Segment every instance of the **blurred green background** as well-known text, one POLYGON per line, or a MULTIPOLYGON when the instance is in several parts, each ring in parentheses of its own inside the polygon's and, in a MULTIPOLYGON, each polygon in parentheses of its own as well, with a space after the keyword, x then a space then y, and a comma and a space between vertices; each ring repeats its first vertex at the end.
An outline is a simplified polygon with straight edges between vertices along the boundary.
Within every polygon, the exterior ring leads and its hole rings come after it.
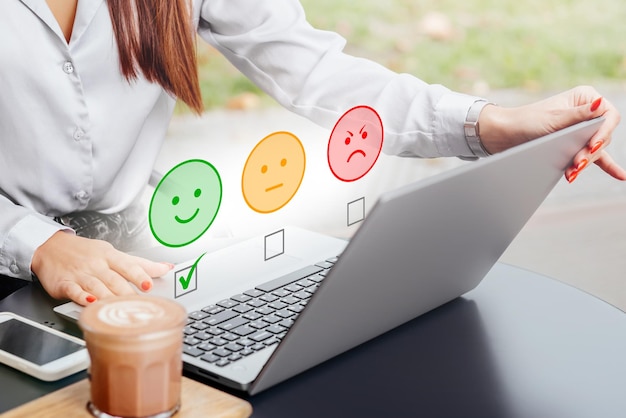
MULTIPOLYGON (((618 0, 442 0, 302 0, 308 19, 315 27, 338 32, 349 41, 345 52, 375 60, 396 71, 411 73, 428 82, 443 84, 454 90, 482 95, 496 89, 521 89, 535 92, 567 89, 578 84, 597 84, 624 83, 626 76, 626 1, 618 0)), ((198 52, 201 86, 206 109, 223 108, 243 109, 271 105, 272 101, 228 63, 223 57, 204 42, 198 41, 198 52)), ((186 108, 181 106, 177 112, 187 112, 186 108)))

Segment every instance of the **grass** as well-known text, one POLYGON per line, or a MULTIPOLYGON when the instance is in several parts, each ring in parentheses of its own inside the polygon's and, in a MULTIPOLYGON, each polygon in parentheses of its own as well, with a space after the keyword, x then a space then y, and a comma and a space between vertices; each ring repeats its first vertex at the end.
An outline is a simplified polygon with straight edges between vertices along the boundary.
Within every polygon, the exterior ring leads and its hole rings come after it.
MULTIPOLYGON (((626 17, 626 1, 596 0, 592 2, 580 0, 439 0, 301 0, 310 22, 318 28, 338 32, 348 40, 347 52, 375 60, 396 71, 411 73, 431 83, 439 83, 461 92, 474 92, 478 89, 525 89, 537 91, 566 89, 578 84, 591 84, 623 82, 626 78, 626 26, 622 23, 626 17), (433 40, 421 31, 420 21, 431 12, 443 13, 452 24, 453 36, 446 40, 433 40)), ((207 109, 226 106, 230 98, 245 92, 252 92, 263 98, 262 103, 271 103, 254 85, 241 75, 220 55, 203 42, 199 42, 199 64, 202 90, 207 109)))

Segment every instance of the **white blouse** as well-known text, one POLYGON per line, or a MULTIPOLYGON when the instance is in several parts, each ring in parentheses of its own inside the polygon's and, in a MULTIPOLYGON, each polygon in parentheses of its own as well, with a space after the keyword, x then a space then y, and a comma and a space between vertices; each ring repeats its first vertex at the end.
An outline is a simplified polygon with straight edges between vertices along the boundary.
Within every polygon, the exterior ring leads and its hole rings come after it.
MULTIPOLYGON (((62 226, 55 223, 53 217, 84 210, 113 213, 124 209, 142 193, 162 144, 175 102, 162 88, 141 78, 129 84, 120 73, 117 49, 105 0, 79 0, 72 34, 69 44, 44 0, 1 0, 0 5, 0 180, 0 274, 29 279, 33 252, 62 226)), ((385 127, 385 152, 405 156, 427 157, 444 156, 473 156, 464 138, 463 123, 469 107, 478 98, 452 92, 440 85, 429 85, 411 75, 394 73, 373 62, 343 54, 344 40, 338 34, 314 29, 307 22, 301 4, 295 0, 194 0, 193 20, 200 36, 216 48, 241 71, 283 106, 329 129, 349 107, 366 104, 378 110, 385 127)))

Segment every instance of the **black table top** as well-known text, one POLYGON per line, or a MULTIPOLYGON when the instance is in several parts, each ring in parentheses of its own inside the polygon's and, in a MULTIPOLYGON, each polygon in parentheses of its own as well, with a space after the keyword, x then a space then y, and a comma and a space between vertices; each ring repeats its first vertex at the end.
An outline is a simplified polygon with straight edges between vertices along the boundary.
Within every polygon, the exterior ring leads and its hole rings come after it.
MULTIPOLYGON (((504 264, 497 264, 476 289, 439 308, 254 397, 245 398, 253 404, 253 417, 480 417, 516 418, 521 417, 581 418, 594 417, 624 417, 626 412, 626 359, 626 315, 621 311, 590 295, 547 277, 504 264)), ((41 382, 0 365, 0 413, 85 377, 85 372, 52 384, 41 382)), ((55 328, 74 334, 79 333, 76 325, 62 319, 49 309, 56 303, 35 286, 29 286, 0 302, 0 310, 11 310, 42 322, 53 322, 55 328)))

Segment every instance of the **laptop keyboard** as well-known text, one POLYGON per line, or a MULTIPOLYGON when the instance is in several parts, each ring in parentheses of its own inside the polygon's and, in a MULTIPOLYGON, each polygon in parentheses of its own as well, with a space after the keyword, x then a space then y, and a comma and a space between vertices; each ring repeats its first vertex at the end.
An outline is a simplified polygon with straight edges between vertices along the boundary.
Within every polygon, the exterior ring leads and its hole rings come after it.
POLYGON ((247 291, 190 313, 184 330, 183 353, 221 367, 224 367, 245 357, 279 343, 292 325, 337 259, 335 257, 298 270, 267 282, 247 291))

